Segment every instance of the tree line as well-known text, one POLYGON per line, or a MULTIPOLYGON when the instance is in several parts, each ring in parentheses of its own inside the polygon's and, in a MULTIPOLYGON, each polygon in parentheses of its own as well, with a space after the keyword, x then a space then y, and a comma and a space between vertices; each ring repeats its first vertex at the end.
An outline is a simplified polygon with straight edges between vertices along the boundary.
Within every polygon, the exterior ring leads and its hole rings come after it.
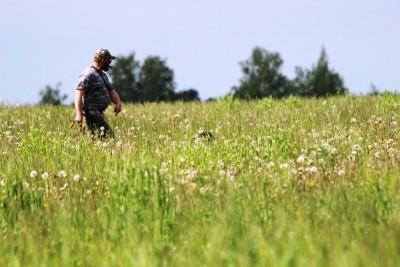
MULTIPOLYGON (((296 66, 294 79, 288 79, 281 71, 283 61, 279 53, 269 51, 260 47, 254 47, 248 60, 239 62, 242 71, 242 75, 237 86, 233 86, 228 94, 233 96, 233 98, 250 100, 268 97, 281 98, 289 96, 312 97, 323 97, 346 94, 349 90, 345 87, 342 77, 330 67, 325 49, 323 47, 317 62, 309 69, 296 66)), ((174 72, 167 64, 166 60, 158 56, 149 56, 141 63, 135 57, 135 53, 118 57, 109 73, 113 87, 117 89, 122 102, 129 103, 188 101, 200 101, 198 91, 193 88, 177 91, 174 79, 174 72)), ((49 104, 60 105, 68 96, 60 95, 59 84, 54 88, 48 85, 38 94, 41 98, 40 104, 49 104)))

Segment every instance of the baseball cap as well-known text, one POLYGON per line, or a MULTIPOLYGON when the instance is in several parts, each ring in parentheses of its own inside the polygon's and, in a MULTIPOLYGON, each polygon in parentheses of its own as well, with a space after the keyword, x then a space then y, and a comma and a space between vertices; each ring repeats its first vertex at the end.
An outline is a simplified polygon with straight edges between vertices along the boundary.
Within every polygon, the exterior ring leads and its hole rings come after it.
POLYGON ((94 56, 94 60, 100 60, 104 58, 104 59, 108 58, 112 60, 116 59, 116 57, 111 55, 111 53, 106 49, 102 48, 97 50, 94 56))

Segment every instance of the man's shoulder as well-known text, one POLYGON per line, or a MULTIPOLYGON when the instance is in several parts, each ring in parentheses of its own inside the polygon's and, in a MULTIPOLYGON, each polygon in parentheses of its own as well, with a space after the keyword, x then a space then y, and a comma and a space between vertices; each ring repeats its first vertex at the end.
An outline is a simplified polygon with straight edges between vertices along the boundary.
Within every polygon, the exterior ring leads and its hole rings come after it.
POLYGON ((91 67, 88 67, 83 70, 82 71, 80 75, 80 80, 95 80, 99 79, 98 74, 97 74, 95 69, 91 67))
POLYGON ((93 67, 89 67, 85 68, 83 71, 82 69, 81 75, 89 75, 97 72, 96 71, 93 67))

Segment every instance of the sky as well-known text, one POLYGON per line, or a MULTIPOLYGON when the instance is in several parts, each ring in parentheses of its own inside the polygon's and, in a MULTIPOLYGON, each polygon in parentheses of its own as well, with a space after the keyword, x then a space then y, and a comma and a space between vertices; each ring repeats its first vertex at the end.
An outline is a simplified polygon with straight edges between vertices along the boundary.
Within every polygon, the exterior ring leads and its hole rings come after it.
POLYGON ((137 60, 141 63, 149 56, 158 56, 166 61, 167 66, 174 71, 177 92, 191 88, 197 89, 202 100, 224 96, 231 92, 231 88, 238 85, 243 75, 239 63, 249 59, 254 48, 259 47, 271 52, 279 54, 283 61, 281 72, 290 79, 294 78, 296 65, 309 70, 317 63, 322 47, 326 51, 330 67, 342 77, 351 94, 362 95, 369 93, 373 84, 378 90, 400 91, 400 0, 204 0, 200 1, 190 0, 115 0, 111 1, 95 0, 0 0, 0 102, 9 105, 37 104, 40 100, 39 92, 48 85, 55 88, 59 82, 60 93, 69 95, 66 103, 73 103, 78 77, 82 70, 92 64, 94 54, 98 48, 108 48, 113 55, 124 56, 134 53, 137 60))

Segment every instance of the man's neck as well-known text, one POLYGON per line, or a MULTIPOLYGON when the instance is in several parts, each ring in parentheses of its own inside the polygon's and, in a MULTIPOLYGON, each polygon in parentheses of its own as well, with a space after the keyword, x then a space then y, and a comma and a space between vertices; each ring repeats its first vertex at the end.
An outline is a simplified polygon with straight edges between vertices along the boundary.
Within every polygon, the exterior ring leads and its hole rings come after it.
POLYGON ((101 71, 101 68, 99 63, 95 61, 94 61, 92 65, 92 67, 96 69, 97 71, 101 71))

